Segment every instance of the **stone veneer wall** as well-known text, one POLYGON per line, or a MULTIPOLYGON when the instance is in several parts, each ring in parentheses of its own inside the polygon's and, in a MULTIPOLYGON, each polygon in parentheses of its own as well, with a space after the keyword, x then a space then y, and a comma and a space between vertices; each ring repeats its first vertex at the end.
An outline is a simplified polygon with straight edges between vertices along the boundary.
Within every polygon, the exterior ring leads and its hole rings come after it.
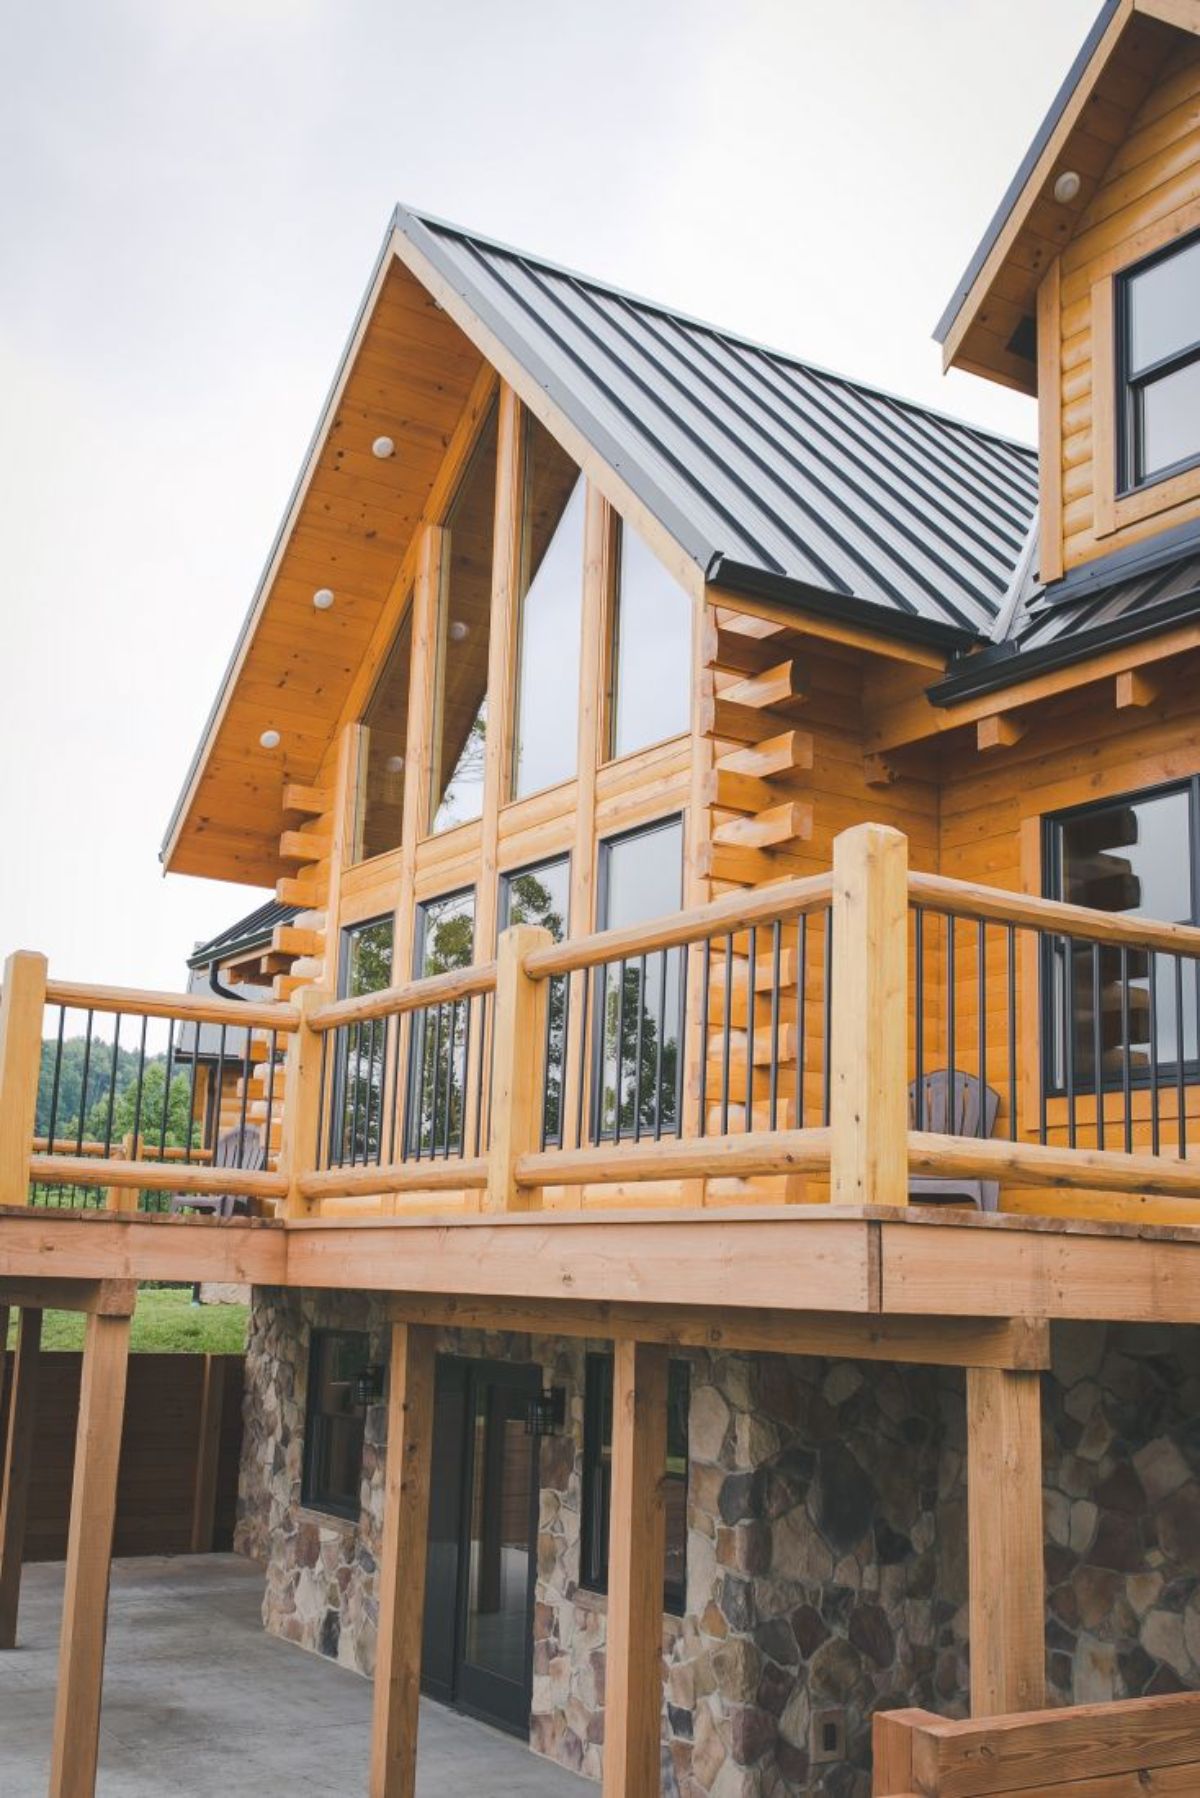
MULTIPOLYGON (((953 1715, 967 1686, 963 1391, 961 1375, 883 1365, 694 1352, 692 1369, 687 1616, 664 1622, 663 1791, 675 1798, 867 1798, 871 1712, 915 1703, 953 1715), (815 1722, 829 1712, 845 1731, 846 1756, 827 1763, 813 1756, 815 1722)), ((1054 1373, 1044 1381, 1049 1671, 1053 1696, 1064 1703, 1200 1686, 1200 1331, 1070 1326, 1055 1330, 1054 1373)), ((386 1331, 378 1302, 359 1296, 269 1291, 256 1292, 247 1369, 246 1428, 237 1546, 267 1564, 264 1619, 269 1629, 368 1674, 374 1663, 385 1407, 373 1407, 367 1418, 359 1526, 306 1514, 299 1502, 309 1329, 315 1324, 370 1330, 374 1356, 386 1359, 386 1331)), ((568 1429, 542 1445, 531 1743, 539 1751, 597 1778, 603 1737, 605 1601, 578 1588, 585 1343, 445 1331, 443 1350, 538 1360, 568 1392, 568 1429)))

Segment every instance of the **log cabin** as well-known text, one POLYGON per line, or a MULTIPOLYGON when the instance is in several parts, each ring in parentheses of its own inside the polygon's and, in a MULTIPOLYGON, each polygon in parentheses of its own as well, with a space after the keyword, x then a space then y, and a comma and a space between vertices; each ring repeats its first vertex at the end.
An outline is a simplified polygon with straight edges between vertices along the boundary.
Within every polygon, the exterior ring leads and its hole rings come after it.
MULTIPOLYGON (((253 1284, 238 1545, 265 1566, 265 1627, 373 1678, 372 1798, 413 1793, 419 1691, 504 1728, 623 1798, 1194 1789, 1200 1774, 1200 1002, 1200 3, 1107 0, 937 327, 946 363, 1037 397, 1033 451, 412 210, 398 207, 162 847, 166 870, 262 885, 287 912, 251 945, 253 975, 274 989, 249 1001, 81 986, 23 950, 7 960, 0 1017, 0 1303, 19 1309, 30 1366, 44 1304, 89 1313, 51 1793, 93 1790, 122 1370, 138 1279, 235 1279, 253 1284), (127 1138, 33 1131, 39 1076, 78 1017, 141 1049, 211 1026, 243 1031, 236 1108, 265 1144, 264 1166, 226 1169, 175 1153, 140 1114, 127 1138), (154 1216, 145 1195, 232 1193, 244 1216, 154 1216), (65 1178, 113 1196, 101 1209, 47 1212, 29 1194, 65 1178)), ((0 1645, 14 1641, 22 1532, 21 1353, 0 1521, 0 1645)))

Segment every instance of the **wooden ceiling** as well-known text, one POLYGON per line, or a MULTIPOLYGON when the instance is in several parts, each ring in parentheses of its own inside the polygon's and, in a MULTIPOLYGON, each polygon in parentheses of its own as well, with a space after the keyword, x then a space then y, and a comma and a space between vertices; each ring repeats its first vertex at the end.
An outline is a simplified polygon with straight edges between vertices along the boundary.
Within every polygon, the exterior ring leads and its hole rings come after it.
POLYGON ((1073 235, 1168 57, 1183 41, 1178 30, 1138 7, 1138 0, 1129 0, 1119 9, 1029 175, 965 299, 944 342, 944 365, 977 373, 1034 396, 1038 390, 1035 329, 1038 289, 1045 273, 1073 235), (1065 205, 1055 200, 1052 188, 1059 174, 1070 169, 1081 175, 1079 196, 1065 205))
POLYGON ((314 781, 454 431, 482 366, 482 355, 389 249, 379 269, 239 648, 206 735, 163 858, 168 870, 263 885, 277 881, 284 783, 314 781), (374 457, 370 446, 381 434, 393 438, 396 453, 386 461, 374 457), (313 606, 313 592, 324 586, 335 592, 333 609, 320 613, 313 606), (259 745, 266 729, 279 730, 281 746, 270 752, 259 745))

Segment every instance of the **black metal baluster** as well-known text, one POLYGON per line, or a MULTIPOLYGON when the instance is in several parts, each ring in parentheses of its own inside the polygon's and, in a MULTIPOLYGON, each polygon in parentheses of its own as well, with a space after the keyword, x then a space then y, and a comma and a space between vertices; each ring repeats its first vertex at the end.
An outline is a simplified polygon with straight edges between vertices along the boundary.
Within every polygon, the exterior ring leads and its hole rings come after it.
POLYGON ((705 937, 703 941, 701 980, 702 984, 701 1001, 698 1092, 699 1096, 699 1136, 704 1137, 707 1132, 707 1081, 711 962, 711 938, 705 937))
MULTIPOLYGON (((196 1090, 199 1060, 200 1026, 197 1022, 193 1039, 192 1069, 185 1155, 186 1163, 191 1161, 194 1129, 196 1090)), ((214 1113, 216 1121, 216 1135, 220 1135, 220 1117, 223 1083, 223 1074, 227 1035, 227 1024, 221 1023, 218 1044, 218 1060, 215 1081, 215 1096, 214 1113)))
POLYGON ((1006 926, 1006 945, 1008 1012, 1008 1038, 1007 1043, 1010 1122, 1010 1138, 1015 1141, 1018 1135, 1017 981, 1016 964, 1016 927, 1009 922, 1006 926))
POLYGON ((58 1108, 59 1101, 66 1009, 65 1003, 59 1005, 59 1020, 52 1083, 50 1109, 48 1124, 48 1154, 54 1152, 58 1108))
POLYGON ((349 1139, 350 1151, 350 1164, 353 1169, 357 1164, 360 1107, 362 1082, 361 1067, 362 1045, 362 1022, 356 1022, 349 1027, 347 1038, 347 1067, 352 1070, 353 1085, 352 1089, 349 1139), (349 1030, 353 1031, 353 1047, 351 1050, 349 1030))
POLYGON ((633 1114, 633 1133, 635 1142, 640 1141, 642 1116, 641 1085, 643 1074, 644 1042, 644 1025, 646 1010, 646 953, 640 956, 638 970, 638 1004, 635 1037, 633 1114))
POLYGON ((977 920, 978 990, 978 1075, 980 1086, 980 1098, 977 1134, 981 1137, 987 1136, 987 973, 986 950, 986 921, 982 919, 977 920))
POLYGON ((772 1132, 777 1129, 779 1050, 782 919, 776 918, 772 926, 772 980, 771 1003, 771 1046, 769 1076, 769 1126, 772 1132))
POLYGON ((106 1113, 104 1148, 105 1159, 111 1155, 112 1134, 115 1106, 118 1066, 121 1013, 114 1013, 114 1033, 110 1071, 108 1103, 106 1113))
POLYGON ((1066 939, 1066 1029, 1065 1062, 1068 1116, 1068 1144, 1073 1150, 1077 1145, 1076 1087, 1075 1074, 1075 1033, 1076 1019, 1074 957, 1074 939, 1068 935, 1066 939))
POLYGON ((958 1135, 959 1112, 957 1083, 956 1026, 956 919, 953 914, 945 914, 946 940, 947 1018, 948 1107, 947 1112, 948 1131, 952 1135, 958 1135))
MULTIPOLYGON (((402 1077, 402 1052, 404 1019, 401 1013, 390 1013, 385 1021, 384 1044, 384 1090, 386 1095, 388 1086, 387 1071, 391 1070, 387 1157, 389 1165, 395 1165, 399 1106, 402 1077)), ((380 1144, 381 1156, 383 1147, 383 1130, 381 1117, 380 1144)))
POLYGON ((727 932, 725 942, 725 978, 723 1034, 723 1055, 721 1101, 721 1136, 728 1135, 728 1129, 731 1067, 731 1042, 733 999, 733 934, 727 932))
POLYGON ((831 1114, 832 1072, 831 1045, 832 1041, 833 971, 833 912, 831 906, 825 910, 824 993, 824 1063, 822 1124, 829 1127, 831 1114))
POLYGON ((248 1112, 249 1091, 253 1075, 253 1064, 251 1055, 252 1045, 252 1031, 247 1027, 245 1034, 242 1081, 243 1090, 239 1118, 240 1141, 244 1143, 248 1112))
POLYGON ((166 1140, 168 1125, 170 1095, 173 1071, 174 1029, 174 1019, 168 1019, 168 1038, 164 1077, 163 1100, 159 1135, 159 1160, 165 1159, 166 1140))
POLYGON ((451 999, 449 1010, 447 1055, 447 1074, 445 1104, 445 1126, 443 1134, 443 1159, 449 1161, 450 1155, 453 1115, 453 1106, 457 1057, 458 1001, 451 999))
POLYGON ((141 1023, 135 1096, 135 1104, 133 1122, 133 1154, 135 1159, 140 1156, 141 1121, 143 1098, 147 1035, 149 1016, 143 1015, 141 1023))
POLYGON ((1187 1137, 1186 1108, 1185 1055, 1183 998, 1183 972, 1181 955, 1177 952, 1174 957, 1174 971, 1176 1027, 1177 1152, 1181 1159, 1186 1157, 1187 1137))
POLYGON ((1103 1150, 1105 1143, 1104 1088, 1102 1077, 1103 1039, 1101 1008, 1101 975, 1100 944, 1093 941, 1091 955, 1092 967, 1093 1027, 1092 1039, 1094 1068, 1094 1089, 1096 1112, 1096 1142, 1099 1149, 1103 1150))
POLYGON ((481 1152, 483 1125, 483 1112, 485 1100, 485 1071, 487 1043, 487 1020, 488 996, 486 992, 479 997, 480 1015, 479 1035, 480 1039, 480 1051, 478 1059, 475 1131, 475 1157, 479 1156, 481 1152))
POLYGON ((88 1108, 88 1083, 91 1055, 94 1012, 89 1008, 87 1012, 85 1047, 82 1074, 76 1148, 77 1155, 82 1155, 85 1121, 88 1108))
MULTIPOLYGON (((473 1022, 476 1000, 475 996, 468 996, 464 1002, 464 1035, 461 1116, 461 1127, 459 1132, 458 1153, 460 1160, 466 1157, 467 1145, 468 1088, 471 1066, 471 1049, 473 1030, 473 1022)), ((561 1099, 560 1095, 560 1126, 561 1122, 561 1099)), ((545 1141, 543 1134, 543 1148, 545 1141)))
POLYGON ((1159 1074, 1157 980, 1156 951, 1150 950, 1148 954, 1149 990, 1150 1073, 1152 1152, 1155 1156, 1161 1154, 1161 1126, 1159 1106, 1159 1074))
MULTIPOLYGON (((668 966, 669 950, 663 949, 658 952, 659 966, 659 989, 654 1082, 654 1136, 656 1141, 661 1140, 663 1121, 662 1073, 666 1019, 666 1000, 668 981, 668 966)), ((679 1053, 677 1049, 677 1067, 679 1053)))
MULTIPOLYGON (((271 1161, 274 1118, 274 1105, 276 1074, 276 1062, 278 1050, 277 1031, 272 1029, 269 1034, 269 1046, 264 1145, 264 1165, 269 1166, 271 1161)), ((318 1089, 318 1137, 320 1130, 320 1116, 324 1082, 323 1056, 318 1089)), ((320 1167, 319 1141, 315 1166, 320 1167)), ((322 1036, 322 1050, 325 1043, 322 1036)))
POLYGON ((746 1092, 744 1130, 748 1132, 752 1128, 754 1093, 754 1073, 756 1010, 757 954, 757 927, 753 922, 750 926, 747 980, 746 1066, 746 1092))
POLYGON ((441 1092, 442 1054, 442 1038, 443 1006, 439 1003, 432 1008, 435 1014, 433 1056, 433 1086, 431 1102, 429 1148, 430 1158, 435 1160, 437 1153, 439 1102, 441 1092))
POLYGON ((1043 1043, 1039 1060, 1039 1140, 1044 1146, 1048 1139, 1048 1087, 1051 1080, 1053 1044, 1051 1039, 1054 1023, 1048 1002, 1052 1004, 1054 990, 1052 972, 1053 941, 1039 930, 1035 934, 1035 943, 1038 960, 1038 1014, 1041 1021, 1040 1030, 1045 1033, 1047 1040, 1043 1043))
POLYGON ((623 1043, 625 994, 627 963, 623 958, 619 965, 618 988, 617 1026, 615 1080, 615 1100, 614 1141, 619 1143, 621 1135, 621 1118, 623 1091, 623 1043))
POLYGON ((915 1041, 914 1046, 915 1073, 914 1126, 917 1131, 925 1130, 924 1038, 925 1024, 925 909, 919 904, 914 906, 915 1013, 914 1020, 915 1041))
MULTIPOLYGON (((579 1041, 578 1060, 576 1084, 577 1091, 575 1147, 582 1147, 585 1112, 588 1108, 587 1077, 589 1033, 590 996, 594 970, 585 967, 582 971, 582 986, 583 1000, 579 1041)), ((594 1142, 594 1132, 589 1122, 589 1141, 594 1142)))
POLYGON ((1120 949, 1121 1026, 1122 1034, 1122 1083, 1124 1130, 1124 1147, 1127 1154, 1133 1152, 1132 1077, 1131 1054, 1131 1022, 1128 945, 1122 942, 1120 949))
POLYGON ((797 1019, 795 1095, 796 1103, 795 1128, 804 1128, 805 1092, 804 1088, 807 1046, 807 1021, 806 1012, 809 914, 805 911, 799 917, 797 988, 797 1019))

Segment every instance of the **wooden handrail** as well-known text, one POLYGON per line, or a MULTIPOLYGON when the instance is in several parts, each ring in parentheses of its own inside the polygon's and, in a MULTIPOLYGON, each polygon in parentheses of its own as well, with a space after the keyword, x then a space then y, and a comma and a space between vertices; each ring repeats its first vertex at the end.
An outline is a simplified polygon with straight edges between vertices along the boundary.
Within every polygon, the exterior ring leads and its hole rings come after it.
POLYGON ((297 1030, 299 1019, 295 1006, 266 1001, 244 1002, 194 994, 171 993, 50 979, 46 982, 45 1002, 73 1009, 149 1017, 287 1033, 297 1030))
POLYGON ((756 890, 734 892, 708 904, 645 923, 570 939, 530 955, 523 964, 530 978, 541 979, 692 943, 723 932, 818 910, 831 903, 833 888, 832 872, 778 882, 756 890))
POLYGON ((496 982, 496 961, 491 961, 414 980, 406 985, 386 988, 369 994, 329 1002, 312 1011, 306 1022, 316 1031, 325 1031, 390 1015, 404 1014, 437 1004, 467 999, 494 990, 496 982))
POLYGON ((280 1198, 287 1196, 288 1181, 282 1174, 221 1167, 144 1162, 124 1159, 89 1161, 69 1155, 33 1155, 30 1164, 30 1180, 35 1183, 113 1187, 126 1186, 140 1189, 200 1193, 233 1193, 247 1197, 280 1198))
POLYGON ((1130 1154, 1109 1150, 1070 1148, 992 1138, 963 1137, 927 1132, 908 1133, 908 1166, 914 1176, 969 1178, 1040 1186, 1132 1193, 1165 1198, 1200 1199, 1200 1160, 1190 1161, 1162 1155, 1130 1154))
POLYGON ((481 1157, 439 1159, 427 1158, 389 1165, 335 1168, 301 1175, 297 1182, 300 1193, 307 1201, 413 1191, 426 1192, 484 1188, 487 1181, 487 1161, 481 1157))
POLYGON ((759 1131, 730 1136, 606 1144, 593 1148, 537 1152, 523 1155, 516 1160, 515 1177, 520 1186, 618 1183, 622 1181, 765 1175, 827 1171, 830 1157, 830 1132, 826 1127, 798 1130, 759 1131))
POLYGON ((965 918, 1028 926, 1052 934, 1200 958, 1200 928, 1106 912, 1028 894, 962 882, 946 876, 914 872, 909 875, 909 902, 965 918))
MULTIPOLYGON (((111 1153, 111 1146, 99 1141, 85 1139, 82 1144, 76 1144, 68 1132, 55 1137, 53 1152, 48 1136, 34 1136, 31 1147, 35 1153, 52 1153, 74 1157, 107 1158, 111 1153)), ((172 1162, 203 1164, 211 1162, 213 1150, 194 1146, 190 1152, 182 1146, 166 1145, 161 1151, 156 1143, 146 1142, 144 1138, 137 1160, 157 1163, 172 1162)))

